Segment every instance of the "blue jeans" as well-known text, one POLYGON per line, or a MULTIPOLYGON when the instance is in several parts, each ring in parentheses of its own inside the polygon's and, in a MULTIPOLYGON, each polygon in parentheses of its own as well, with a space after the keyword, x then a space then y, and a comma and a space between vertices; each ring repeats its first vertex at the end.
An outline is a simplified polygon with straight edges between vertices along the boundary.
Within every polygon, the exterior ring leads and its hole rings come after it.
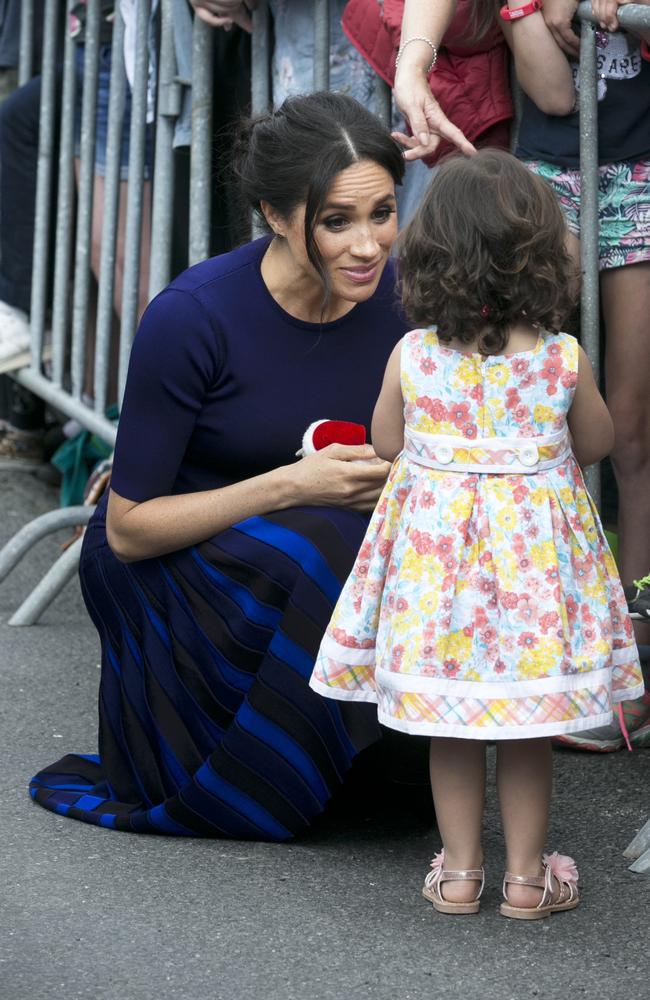
MULTIPOLYGON (((107 160, 107 139, 109 94, 111 70, 112 48, 110 44, 100 46, 96 109, 95 162, 95 173, 105 177, 107 160)), ((75 109, 75 155, 80 156, 81 118, 81 98, 83 83, 85 48, 83 44, 77 44, 75 51, 75 58, 77 77, 77 99, 75 109)), ((128 180, 131 110, 132 97, 127 83, 123 121, 120 160, 120 180, 128 180)), ((146 128, 146 140, 144 174, 145 179, 149 179, 152 173, 153 157, 153 127, 149 124, 146 128)))

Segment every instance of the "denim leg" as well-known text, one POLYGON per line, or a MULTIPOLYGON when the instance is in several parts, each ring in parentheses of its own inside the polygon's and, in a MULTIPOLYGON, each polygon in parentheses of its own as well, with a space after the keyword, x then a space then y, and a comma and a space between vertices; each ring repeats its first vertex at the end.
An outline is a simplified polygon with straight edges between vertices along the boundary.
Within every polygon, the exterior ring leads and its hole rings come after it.
POLYGON ((0 106, 0 300, 28 312, 30 307, 38 152, 40 88, 40 77, 35 77, 10 95, 0 106))

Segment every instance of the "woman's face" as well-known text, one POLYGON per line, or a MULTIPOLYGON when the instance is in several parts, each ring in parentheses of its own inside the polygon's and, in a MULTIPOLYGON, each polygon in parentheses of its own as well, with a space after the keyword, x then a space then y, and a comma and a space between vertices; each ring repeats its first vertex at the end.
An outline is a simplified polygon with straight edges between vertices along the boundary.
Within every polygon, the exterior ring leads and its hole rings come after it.
MULTIPOLYGON (((363 160, 339 172, 335 177, 325 202, 316 220, 314 237, 330 282, 332 306, 339 300, 361 302, 370 298, 376 289, 397 234, 395 183, 387 170, 374 161, 363 160)), ((279 227, 298 268, 322 287, 320 276, 308 258, 304 233, 305 204, 301 204, 279 227)))

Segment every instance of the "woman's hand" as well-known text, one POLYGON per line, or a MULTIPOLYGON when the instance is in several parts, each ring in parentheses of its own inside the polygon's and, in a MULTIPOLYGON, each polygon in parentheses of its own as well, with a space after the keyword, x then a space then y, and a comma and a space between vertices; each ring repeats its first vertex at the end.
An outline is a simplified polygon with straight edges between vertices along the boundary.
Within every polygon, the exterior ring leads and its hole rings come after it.
POLYGON ((293 466, 284 470, 291 476, 293 493, 292 505, 339 506, 365 512, 373 511, 390 471, 390 463, 379 460, 371 445, 353 446, 333 444, 313 454, 306 456, 293 466))
POLYGON ((198 17, 210 26, 220 28, 229 31, 233 25, 237 25, 250 33, 252 29, 251 11, 257 6, 257 0, 249 0, 245 3, 240 0, 189 0, 198 17))
POLYGON ((432 94, 425 70, 418 64, 412 61, 409 48, 414 49, 415 44, 404 49, 396 75, 393 92, 396 104, 407 120, 413 134, 409 136, 399 132, 393 133, 393 137, 407 148, 404 154, 405 160, 413 160, 428 156, 435 152, 441 140, 445 139, 467 155, 473 154, 476 150, 459 128, 451 123, 432 94))
POLYGON ((542 12, 544 20, 559 47, 568 55, 578 58, 580 53, 580 40, 572 28, 572 22, 578 6, 578 0, 545 0, 542 12))

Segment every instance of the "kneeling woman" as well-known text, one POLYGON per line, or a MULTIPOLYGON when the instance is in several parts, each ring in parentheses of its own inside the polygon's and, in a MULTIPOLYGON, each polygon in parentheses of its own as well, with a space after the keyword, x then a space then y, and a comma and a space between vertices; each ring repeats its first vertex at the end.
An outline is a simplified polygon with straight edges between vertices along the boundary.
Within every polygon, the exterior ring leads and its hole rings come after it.
POLYGON ((367 706, 331 702, 308 689, 314 657, 388 472, 369 446, 333 446, 295 461, 306 426, 321 417, 369 424, 388 356, 407 328, 396 303, 390 249, 396 235, 395 188, 404 171, 400 150, 377 119, 351 98, 329 93, 287 100, 280 110, 250 124, 235 164, 247 201, 267 220, 270 235, 188 269, 149 305, 134 342, 117 441, 109 498, 100 503, 86 533, 80 569, 84 598, 102 641, 102 667, 99 702, 99 756, 70 754, 32 779, 32 796, 47 809, 108 828, 169 834, 287 839, 308 827, 340 785, 356 753, 379 738, 377 723, 367 706))

